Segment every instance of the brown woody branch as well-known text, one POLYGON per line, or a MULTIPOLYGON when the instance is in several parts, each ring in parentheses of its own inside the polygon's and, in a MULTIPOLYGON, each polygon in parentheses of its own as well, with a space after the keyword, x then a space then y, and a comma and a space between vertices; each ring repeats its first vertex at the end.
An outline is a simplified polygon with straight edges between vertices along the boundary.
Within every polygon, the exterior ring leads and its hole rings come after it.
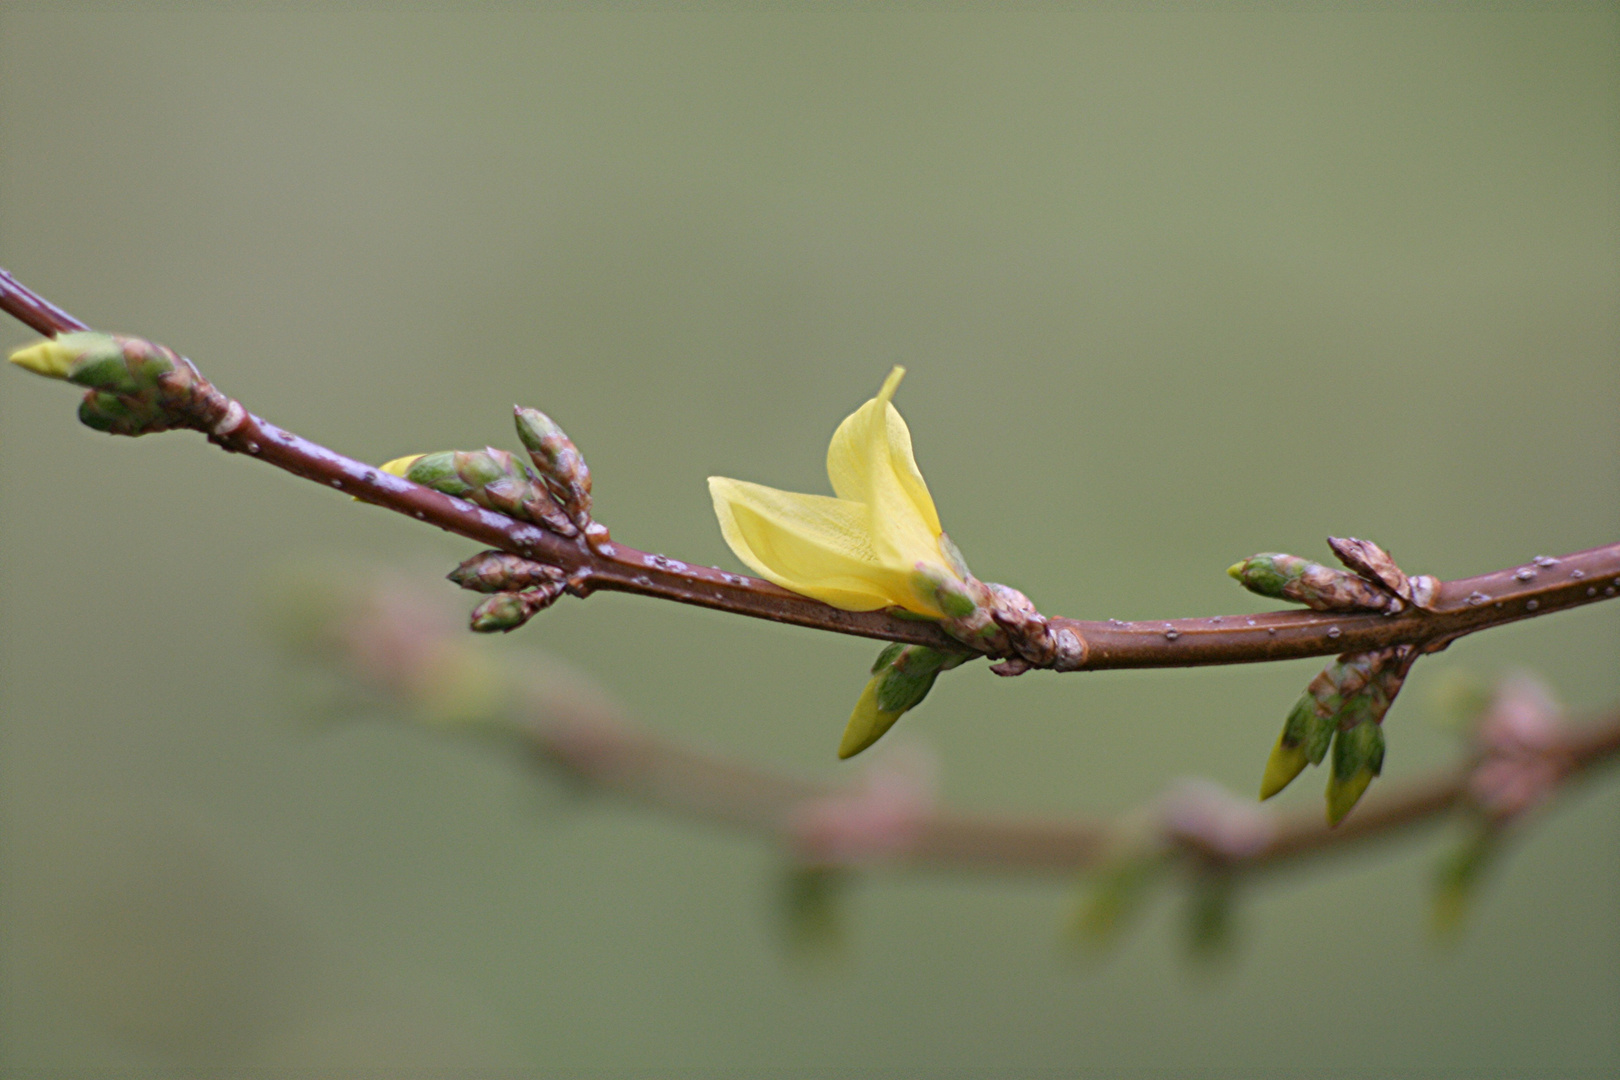
MULTIPOLYGON (((244 453, 302 477, 498 549, 560 567, 569 575, 569 590, 580 597, 598 590, 623 591, 806 627, 961 652, 967 648, 931 623, 897 618, 884 612, 846 612, 748 576, 689 564, 615 543, 590 546, 378 471, 272 425, 238 407, 205 435, 228 452, 244 453)), ((1433 613, 1411 608, 1397 616, 1299 611, 1133 622, 1050 619, 1052 628, 1073 630, 1086 647, 1082 670, 1251 663, 1360 651, 1410 643, 1431 652, 1466 634, 1620 595, 1620 543, 1550 559, 1542 558, 1492 573, 1443 583, 1433 613)), ((28 289, 0 268, 0 308, 45 336, 89 327, 28 289)))

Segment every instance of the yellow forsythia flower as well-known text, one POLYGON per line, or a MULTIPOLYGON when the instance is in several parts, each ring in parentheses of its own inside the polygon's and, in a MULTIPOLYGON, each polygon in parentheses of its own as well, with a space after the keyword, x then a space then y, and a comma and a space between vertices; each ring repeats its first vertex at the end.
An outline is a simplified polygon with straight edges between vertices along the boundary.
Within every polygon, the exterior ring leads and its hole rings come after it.
POLYGON ((866 611, 895 606, 929 617, 942 617, 938 585, 962 581, 959 564, 945 553, 937 511, 913 456, 909 429, 890 401, 905 371, 896 365, 877 394, 840 424, 827 453, 827 470, 836 497, 793 493, 721 476, 708 479, 722 535, 739 559, 765 578, 785 588, 845 610, 866 611))

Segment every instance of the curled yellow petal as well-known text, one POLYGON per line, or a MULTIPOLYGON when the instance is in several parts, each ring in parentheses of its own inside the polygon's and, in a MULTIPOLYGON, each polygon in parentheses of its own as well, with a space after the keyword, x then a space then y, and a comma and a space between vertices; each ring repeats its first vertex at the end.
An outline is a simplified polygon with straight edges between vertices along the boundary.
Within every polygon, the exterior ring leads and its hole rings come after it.
POLYGON ((914 459, 909 429, 890 401, 906 370, 898 365, 890 373, 876 397, 865 403, 839 426, 830 443, 827 458, 828 475, 837 497, 866 505, 870 510, 872 538, 883 557, 908 563, 937 560, 938 537, 942 530, 934 503, 914 459))
POLYGON ((723 536, 740 559, 763 577, 783 587, 846 610, 865 611, 903 603, 910 594, 909 575, 878 563, 867 533, 866 511, 861 505, 834 498, 793 493, 723 477, 709 477, 709 486, 723 536))

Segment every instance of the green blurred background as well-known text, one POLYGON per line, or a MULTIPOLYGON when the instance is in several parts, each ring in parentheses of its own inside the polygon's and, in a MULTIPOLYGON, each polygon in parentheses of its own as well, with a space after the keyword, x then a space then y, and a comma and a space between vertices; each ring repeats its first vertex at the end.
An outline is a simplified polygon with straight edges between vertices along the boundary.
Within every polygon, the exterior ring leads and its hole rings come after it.
MULTIPOLYGON (((535 7, 63 6, 0 5, 0 264, 92 324, 166 341, 259 414, 361 459, 511 440, 510 402, 546 408, 587 451, 603 518, 624 542, 730 568, 703 485, 710 472, 819 492, 826 438, 897 361, 912 371, 899 397, 946 525, 983 576, 1019 585, 1051 613, 1132 619, 1266 609, 1220 571, 1257 549, 1324 555, 1327 533, 1376 537, 1413 570, 1457 577, 1613 541, 1620 530, 1620 15, 1614 5, 911 7, 535 7)), ((1076 892, 1066 881, 879 875, 852 893, 850 951, 830 970, 797 966, 776 938, 779 854, 755 842, 606 801, 578 802, 486 746, 374 720, 317 724, 263 625, 263 584, 287 565, 332 558, 414 566, 430 584, 473 546, 178 436, 113 441, 76 425, 71 393, 11 370, 0 377, 0 1060, 9 1075, 90 1075, 214 1066, 336 1074, 398 1069, 729 1075, 1613 1075, 1620 1066, 1620 783, 1607 776, 1564 801, 1512 852, 1456 949, 1436 950, 1425 929, 1436 838, 1394 842, 1277 877, 1245 895, 1239 953, 1219 972, 1188 964, 1177 906, 1165 903, 1106 965, 1077 966, 1060 940, 1076 892)), ((935 748, 951 804, 982 810, 1121 812, 1190 773, 1250 792, 1287 708, 1319 662, 1259 668, 994 679, 980 664, 949 676, 897 733, 935 748)), ((874 645, 608 594, 560 604, 517 637, 588 670, 656 731, 731 755, 837 780, 833 749, 874 645)), ((1469 639, 1419 668, 1391 719, 1388 777, 1411 777, 1454 756, 1423 704, 1446 669, 1534 668, 1579 709, 1620 699, 1620 611, 1583 610, 1469 639)), ((1314 810, 1322 777, 1312 773, 1279 801, 1314 810)), ((0 347, 31 337, 8 319, 0 347)))

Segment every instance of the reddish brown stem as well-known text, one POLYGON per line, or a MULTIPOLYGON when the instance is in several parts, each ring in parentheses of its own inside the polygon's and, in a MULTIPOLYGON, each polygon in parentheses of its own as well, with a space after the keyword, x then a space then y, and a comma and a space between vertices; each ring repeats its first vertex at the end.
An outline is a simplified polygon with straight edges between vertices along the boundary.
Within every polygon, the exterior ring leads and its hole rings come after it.
MULTIPOLYGON (((1443 584, 1435 613, 1412 609, 1395 616, 1294 611, 1127 623, 1052 618, 1052 627, 1073 630, 1085 645, 1084 670, 1253 663, 1413 644, 1431 651, 1471 632, 1620 595, 1620 543, 1611 545, 1443 584)), ((245 413, 240 420, 208 437, 227 451, 245 453, 294 474, 499 549, 559 566, 570 574, 570 590, 581 597, 601 588, 639 594, 795 625, 958 652, 968 650, 933 624, 897 618, 884 612, 846 612, 751 577, 688 564, 614 543, 592 547, 380 472, 245 413)), ((0 308, 44 335, 87 329, 86 325, 17 282, 8 272, 0 269, 0 308)))

